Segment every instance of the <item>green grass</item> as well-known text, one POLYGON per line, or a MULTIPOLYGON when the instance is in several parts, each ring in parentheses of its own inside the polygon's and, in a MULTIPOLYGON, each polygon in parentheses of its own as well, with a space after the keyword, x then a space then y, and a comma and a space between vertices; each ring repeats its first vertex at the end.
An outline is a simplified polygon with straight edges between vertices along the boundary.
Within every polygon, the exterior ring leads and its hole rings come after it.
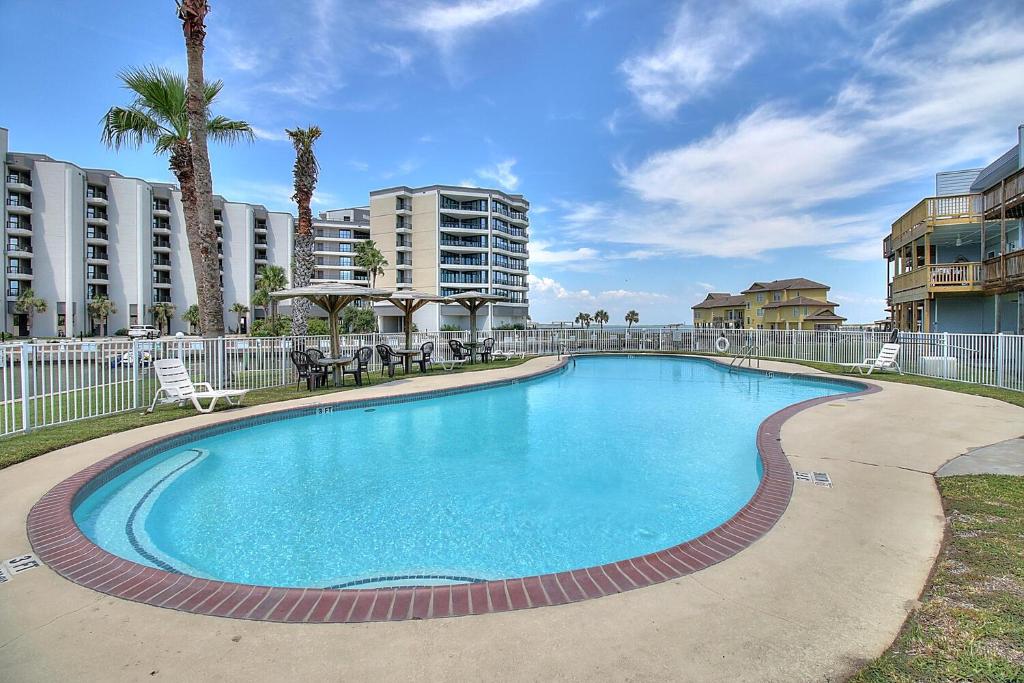
POLYGON ((861 683, 935 681, 1024 682, 1024 477, 985 475, 948 477, 938 480, 951 530, 920 605, 910 616, 890 650, 858 672, 850 681, 861 683))
MULTIPOLYGON (((173 405, 159 406, 152 414, 140 414, 142 409, 42 428, 0 440, 0 469, 22 462, 54 450, 103 436, 143 426, 165 422, 197 414, 190 404, 183 409, 173 405)), ((329 387, 307 392, 304 384, 297 392, 294 385, 249 391, 244 400, 244 405, 250 406, 294 399, 314 395, 326 395, 357 390, 349 377, 347 386, 340 388, 329 387)), ((521 358, 459 367, 449 373, 436 366, 428 374, 455 374, 516 366, 524 362, 521 358)), ((370 386, 392 381, 378 371, 370 374, 370 386)), ((423 375, 414 370, 408 377, 414 381, 423 375)), ((219 402, 216 413, 228 410, 223 402, 219 402)), ((399 381, 405 377, 399 370, 394 378, 399 381)))

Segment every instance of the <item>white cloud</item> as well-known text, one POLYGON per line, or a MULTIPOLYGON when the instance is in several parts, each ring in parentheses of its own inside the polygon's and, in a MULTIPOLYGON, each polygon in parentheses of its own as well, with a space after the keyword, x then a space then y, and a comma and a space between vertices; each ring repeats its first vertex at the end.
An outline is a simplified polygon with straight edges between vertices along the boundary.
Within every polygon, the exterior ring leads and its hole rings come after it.
POLYGON ((702 282, 695 283, 702 289, 708 291, 714 291, 717 289, 715 285, 710 283, 702 282))
POLYGON ((607 13, 608 9, 605 5, 595 5, 584 10, 581 15, 581 19, 584 26, 588 27, 607 13))
POLYGON ((636 162, 617 165, 621 183, 630 192, 623 203, 582 202, 563 206, 563 222, 577 241, 625 243, 636 249, 726 257, 760 257, 771 250, 822 245, 834 259, 880 258, 877 244, 889 225, 906 207, 880 206, 874 195, 898 183, 925 178, 937 170, 988 161, 1014 142, 1013 127, 1024 108, 1024 90, 1006 87, 1024 72, 1024 45, 1013 37, 1024 33, 1024 20, 1008 14, 952 29, 914 47, 887 49, 863 59, 858 77, 837 84, 833 99, 815 110, 770 102, 692 142, 655 152, 636 162), (963 33, 984 37, 978 46, 956 40, 963 33), (935 43, 953 46, 943 54, 934 52, 935 43))
POLYGON ((402 161, 393 169, 388 170, 381 173, 379 177, 386 179, 401 176, 406 176, 419 168, 422 164, 421 160, 411 158, 402 161))
POLYGON ((513 192, 519 185, 519 177, 514 174, 512 170, 516 163, 516 159, 506 159, 495 164, 494 166, 480 169, 476 172, 478 177, 484 180, 490 180, 495 182, 502 188, 513 192))
POLYGON ((286 142, 290 139, 283 130, 279 131, 253 126, 252 127, 253 132, 258 139, 270 141, 282 141, 286 142))
POLYGON ((564 267, 577 266, 582 264, 593 265, 600 255, 597 250, 589 247, 580 247, 572 249, 551 249, 552 243, 533 239, 530 244, 530 263, 535 264, 552 264, 564 267))
MULTIPOLYGON (((274 211, 282 211, 294 213, 296 208, 292 196, 294 189, 291 185, 280 183, 257 181, 252 181, 241 179, 230 179, 218 184, 213 190, 218 194, 222 195, 227 201, 248 202, 261 204, 274 211)), ((339 198, 333 194, 325 191, 317 190, 312 197, 312 204, 323 208, 340 206, 339 198)))
POLYGON ((531 10, 539 6, 543 0, 466 0, 452 4, 433 2, 413 14, 408 24, 418 29, 434 34, 440 41, 454 41, 456 33, 482 25, 494 23, 497 19, 531 10))
POLYGON ((406 47, 385 43, 374 43, 368 46, 369 51, 382 57, 386 60, 387 64, 384 74, 389 74, 398 73, 406 70, 413 62, 414 56, 412 50, 406 47))
POLYGON ((576 291, 571 291, 567 289, 559 282, 549 277, 539 277, 531 273, 527 278, 531 292, 531 296, 552 297, 556 299, 580 301, 583 302, 592 302, 596 299, 588 290, 584 289, 576 291))

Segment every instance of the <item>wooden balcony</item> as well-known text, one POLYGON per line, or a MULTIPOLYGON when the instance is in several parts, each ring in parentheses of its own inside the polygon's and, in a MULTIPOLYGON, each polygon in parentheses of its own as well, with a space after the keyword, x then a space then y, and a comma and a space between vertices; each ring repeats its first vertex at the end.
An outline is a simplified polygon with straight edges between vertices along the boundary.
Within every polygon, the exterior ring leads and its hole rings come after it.
POLYGON ((888 243, 882 244, 887 257, 894 251, 917 239, 933 229, 937 225, 981 222, 981 195, 973 194, 926 198, 893 223, 888 243))
POLYGON ((985 287, 997 289, 1004 287, 1018 286, 1024 284, 1024 249, 1005 255, 986 260, 984 263, 985 287))
POLYGON ((985 213, 995 212, 1003 204, 1007 204, 1007 213, 1024 200, 1024 169, 1021 169, 987 191, 983 197, 983 204, 985 213))
POLYGON ((893 303, 900 303, 927 298, 930 294, 945 293, 980 292, 986 287, 985 274, 987 264, 978 262, 935 264, 925 267, 920 267, 896 276, 891 283, 890 298, 893 303))

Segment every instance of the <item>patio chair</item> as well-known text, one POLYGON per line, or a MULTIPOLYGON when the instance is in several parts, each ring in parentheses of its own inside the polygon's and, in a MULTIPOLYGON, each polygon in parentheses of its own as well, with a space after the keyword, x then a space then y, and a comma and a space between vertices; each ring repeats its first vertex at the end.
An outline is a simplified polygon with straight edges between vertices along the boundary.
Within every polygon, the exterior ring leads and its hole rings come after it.
POLYGON ((395 354, 390 346, 386 344, 379 344, 375 347, 382 364, 382 377, 386 371, 389 377, 394 377, 394 367, 402 368, 404 373, 404 361, 396 354, 395 354))
POLYGON ((459 339, 450 339, 448 343, 452 354, 452 359, 446 360, 439 357, 439 361, 445 371, 449 371, 470 361, 470 354, 468 349, 459 339))
POLYGON ((483 340, 482 348, 480 352, 481 360, 483 362, 489 362, 492 360, 495 341, 493 337, 489 337, 483 340))
POLYGON ((291 360, 297 371, 297 375, 296 390, 298 390, 301 382, 306 381, 308 390, 312 391, 315 386, 322 386, 326 381, 330 369, 318 365, 312 356, 310 351, 296 350, 292 350, 290 353, 291 360))
POLYGON ((876 358, 866 358, 860 363, 843 363, 837 364, 843 367, 852 370, 856 370, 861 374, 869 375, 876 371, 895 371, 902 375, 903 374, 899 364, 896 359, 900 351, 901 345, 896 343, 887 343, 883 345, 881 350, 876 358))
POLYGON ((344 383, 344 375, 352 375, 357 386, 363 386, 363 375, 369 375, 369 364, 372 359, 373 349, 369 346, 363 346, 356 350, 353 363, 343 366, 342 383, 344 383))
POLYGON ((421 373, 426 373, 428 365, 432 366, 432 355, 434 348, 434 342, 429 341, 422 344, 420 348, 420 357, 414 361, 419 365, 421 373))
POLYGON ((183 404, 190 401, 200 413, 212 413, 217 400, 224 398, 229 405, 238 406, 248 390, 243 389, 233 390, 214 390, 208 382, 193 383, 181 359, 177 358, 155 360, 153 367, 161 385, 146 413, 152 413, 158 402, 183 404), (201 403, 200 399, 209 399, 210 403, 204 408, 201 403))
POLYGON ((521 358, 525 358, 525 351, 506 348, 502 347, 503 348, 497 348, 492 351, 492 357, 496 359, 509 360, 517 357, 521 358))

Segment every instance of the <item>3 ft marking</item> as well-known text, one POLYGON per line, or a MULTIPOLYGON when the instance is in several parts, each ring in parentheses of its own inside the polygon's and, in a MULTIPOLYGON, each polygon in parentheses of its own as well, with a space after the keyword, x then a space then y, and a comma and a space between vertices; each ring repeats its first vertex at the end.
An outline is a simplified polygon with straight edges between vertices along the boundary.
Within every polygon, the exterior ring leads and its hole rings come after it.
POLYGON ((0 568, 0 584, 7 582, 19 574, 23 572, 40 566, 40 563, 34 554, 30 554, 20 555, 6 560, 0 568))

